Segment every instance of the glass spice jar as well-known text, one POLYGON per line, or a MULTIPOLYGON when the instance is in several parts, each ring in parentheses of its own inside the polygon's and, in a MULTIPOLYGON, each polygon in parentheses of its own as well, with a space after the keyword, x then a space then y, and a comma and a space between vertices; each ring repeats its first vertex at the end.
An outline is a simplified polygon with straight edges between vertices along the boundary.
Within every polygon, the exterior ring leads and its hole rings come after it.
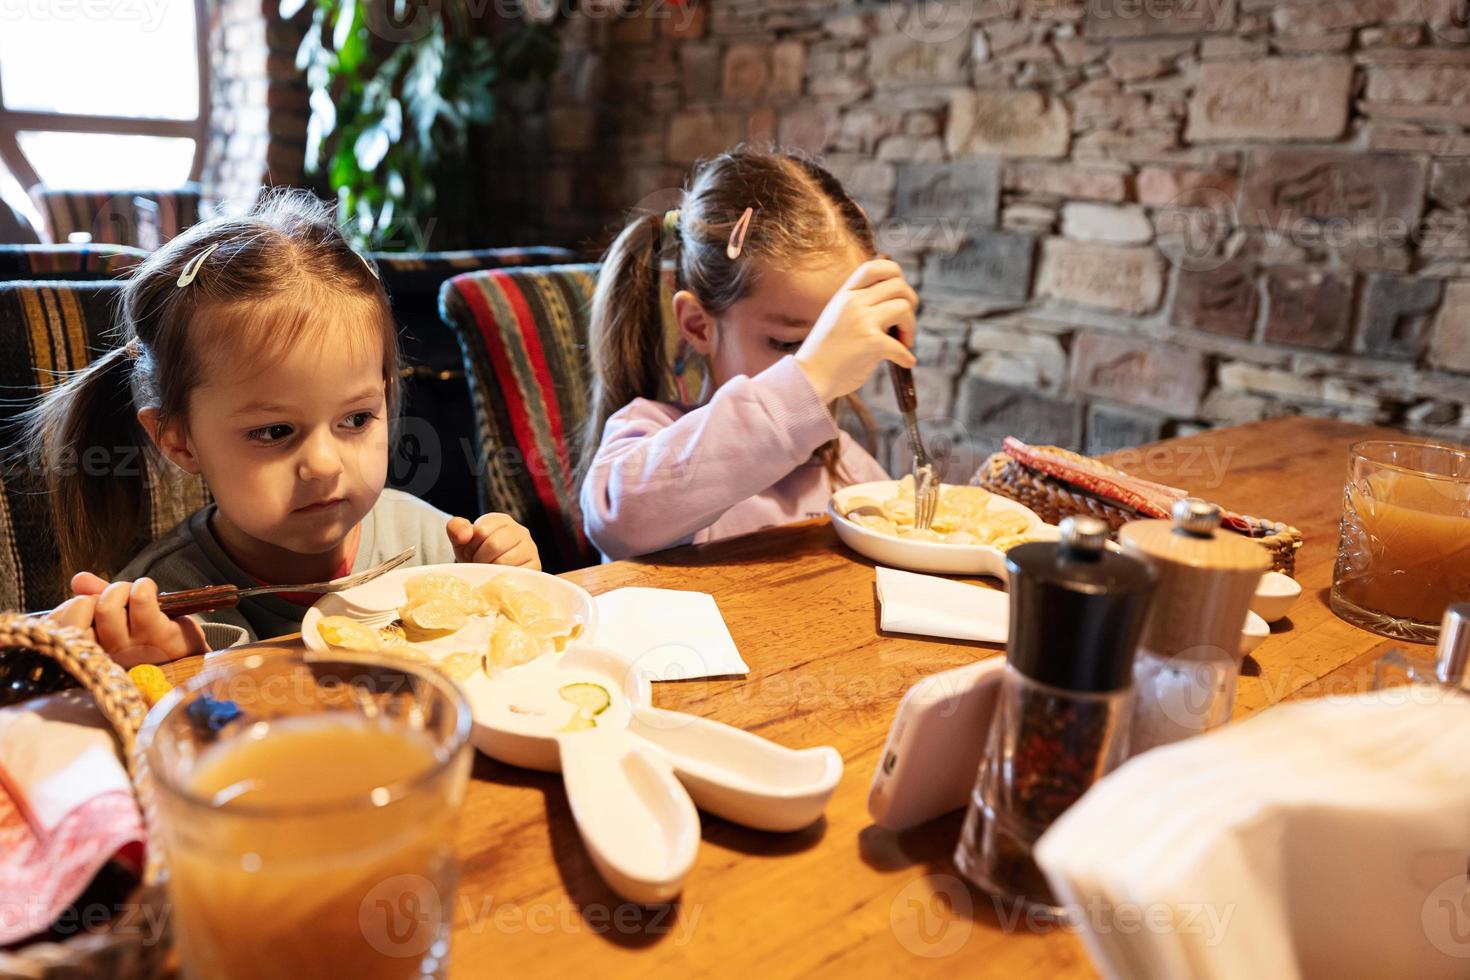
POLYGON ((1126 756, 1130 723, 1133 658, 1154 585, 1154 573, 1138 559, 1106 550, 1107 525, 1093 517, 1063 520, 1061 541, 1032 543, 1013 548, 1007 555, 1011 612, 1007 662, 987 745, 955 855, 957 867, 973 883, 999 897, 1058 916, 1063 914, 1031 852, 1037 839, 1071 805, 1126 756))

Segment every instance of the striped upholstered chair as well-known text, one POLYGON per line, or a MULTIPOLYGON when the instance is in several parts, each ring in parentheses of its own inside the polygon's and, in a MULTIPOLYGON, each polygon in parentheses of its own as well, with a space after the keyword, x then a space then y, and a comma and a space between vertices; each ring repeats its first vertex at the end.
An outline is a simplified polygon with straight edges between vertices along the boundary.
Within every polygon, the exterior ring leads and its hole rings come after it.
MULTIPOLYGON (((461 342, 479 439, 481 508, 508 513, 529 528, 540 549, 543 565, 554 572, 596 563, 600 557, 585 537, 578 499, 579 440, 590 411, 591 378, 587 350, 590 302, 600 265, 574 264, 500 270, 458 276, 446 283, 441 294, 441 313, 461 342)), ((690 357, 683 378, 666 377, 667 389, 698 393, 703 381, 703 366, 690 357)), ((664 325, 670 353, 679 345, 670 307, 672 275, 666 272, 663 284, 664 325)))
MULTIPOLYGON (((0 360, 0 447, 14 444, 14 424, 19 413, 34 404, 38 395, 56 383, 59 374, 81 368, 115 342, 114 318, 122 287, 118 283, 0 282, 0 348, 8 355, 0 360)), ((42 479, 11 448, 0 461, 0 609, 48 609, 66 597, 66 585, 50 524, 42 479)), ((175 469, 163 474, 147 466, 149 488, 147 512, 137 521, 137 547, 141 548, 206 502, 202 482, 175 469)), ((144 465, 144 460, 117 459, 112 463, 144 465)))
POLYGON ((576 480, 576 444, 589 411, 590 379, 587 357, 588 311, 598 267, 592 263, 480 272, 457 276, 444 285, 441 295, 442 318, 455 331, 461 346, 479 436, 481 509, 508 513, 528 528, 539 546, 544 567, 555 572, 597 563, 598 555, 583 533, 576 480))
POLYGON ((139 249, 116 245, 0 245, 0 281, 31 280, 105 281, 123 278, 146 257, 147 253, 139 249))
POLYGON ((462 446, 472 445, 476 432, 459 343, 439 315, 439 291, 448 279, 465 272, 570 261, 574 254, 567 249, 545 247, 411 253, 377 252, 369 255, 379 271, 400 328, 407 373, 404 386, 403 436, 395 447, 389 470, 389 484, 419 496, 449 513, 473 518, 478 515, 477 474, 462 446))
POLYGON ((31 189, 31 196, 44 218, 49 241, 58 244, 67 243, 72 233, 86 233, 95 244, 119 244, 151 250, 197 222, 200 216, 201 194, 198 185, 189 184, 178 188, 162 189, 126 189, 95 191, 59 189, 39 185, 31 189))

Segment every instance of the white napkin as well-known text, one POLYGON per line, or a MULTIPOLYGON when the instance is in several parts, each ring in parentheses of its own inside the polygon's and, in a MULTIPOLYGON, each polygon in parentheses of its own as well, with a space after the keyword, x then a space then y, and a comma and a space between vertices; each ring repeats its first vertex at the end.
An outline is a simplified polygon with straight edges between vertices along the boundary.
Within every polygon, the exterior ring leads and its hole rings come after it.
POLYGON ((1043 836, 1035 853, 1061 903, 1073 910, 1096 967, 1107 977, 1166 978, 1369 976, 1464 977, 1470 964, 1470 885, 1466 868, 1470 829, 1470 699, 1415 697, 1425 689, 1396 689, 1348 699, 1330 698, 1275 707, 1251 719, 1138 756, 1098 783, 1043 836))
POLYGON ((599 610, 599 624, 592 643, 625 655, 654 680, 680 680, 748 674, 749 669, 738 651, 712 595, 701 592, 631 587, 606 592, 594 598, 599 610))
POLYGON ((881 606, 880 624, 883 631, 1004 644, 1008 636, 1009 600, 1006 592, 971 585, 936 576, 925 575, 878 566, 876 570, 877 591, 881 606))

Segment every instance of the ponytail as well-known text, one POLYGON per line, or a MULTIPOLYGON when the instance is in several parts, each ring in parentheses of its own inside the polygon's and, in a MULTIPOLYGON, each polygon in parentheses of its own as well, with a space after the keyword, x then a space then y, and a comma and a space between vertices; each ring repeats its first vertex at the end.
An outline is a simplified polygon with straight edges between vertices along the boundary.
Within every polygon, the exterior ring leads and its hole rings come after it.
POLYGON ((618 235, 604 256, 591 303, 589 345, 593 380, 592 407, 583 436, 583 468, 590 465, 610 416, 637 398, 660 399, 668 370, 662 314, 661 283, 663 215, 652 213, 639 216, 618 235))
POLYGON ((76 571, 87 569, 109 578, 131 559, 150 528, 147 471, 151 442, 137 420, 132 390, 138 348, 135 343, 114 348, 46 393, 39 403, 22 415, 24 449, 32 470, 42 472, 61 564, 62 585, 76 571))

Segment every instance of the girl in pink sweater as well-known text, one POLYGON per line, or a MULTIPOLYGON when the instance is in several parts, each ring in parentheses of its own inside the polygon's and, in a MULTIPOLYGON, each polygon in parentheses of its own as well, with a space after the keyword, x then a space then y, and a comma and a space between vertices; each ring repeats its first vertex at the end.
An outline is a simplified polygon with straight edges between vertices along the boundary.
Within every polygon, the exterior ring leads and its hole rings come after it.
POLYGON ((835 411, 846 402, 867 419, 853 395, 884 359, 911 368, 917 297, 894 262, 876 258, 872 229, 863 211, 825 168, 793 154, 738 148, 699 165, 677 211, 641 216, 621 232, 605 258, 592 304, 591 351, 596 390, 586 442, 595 449, 580 492, 587 536, 609 560, 638 555, 681 544, 714 540, 823 514, 834 487, 889 477, 880 464, 837 426, 835 411), (676 275, 672 309, 679 336, 677 357, 664 333, 658 270, 670 248, 676 275), (689 352, 704 360, 705 390, 692 399, 677 388, 689 352))

